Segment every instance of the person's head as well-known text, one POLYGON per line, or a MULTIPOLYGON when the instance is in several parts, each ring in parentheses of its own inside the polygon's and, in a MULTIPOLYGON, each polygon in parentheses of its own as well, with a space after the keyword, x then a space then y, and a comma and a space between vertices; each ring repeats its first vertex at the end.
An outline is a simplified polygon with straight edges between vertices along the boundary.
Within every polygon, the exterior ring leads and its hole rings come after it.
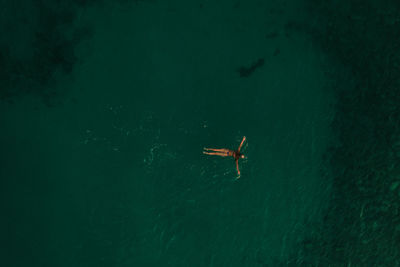
POLYGON ((240 158, 245 158, 244 154, 240 154, 240 158))

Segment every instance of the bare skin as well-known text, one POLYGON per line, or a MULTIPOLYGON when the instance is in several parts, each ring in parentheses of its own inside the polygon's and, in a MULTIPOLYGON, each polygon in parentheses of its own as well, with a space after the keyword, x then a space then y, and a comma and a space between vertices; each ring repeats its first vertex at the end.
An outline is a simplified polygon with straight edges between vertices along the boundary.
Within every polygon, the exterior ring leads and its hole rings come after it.
POLYGON ((243 144, 246 139, 246 137, 244 136, 237 150, 235 151, 229 149, 221 148, 223 149, 208 148, 204 148, 203 154, 220 156, 225 157, 227 157, 232 156, 234 159, 236 164, 236 168, 238 173, 238 177, 236 178, 240 178, 240 172, 238 164, 238 160, 241 158, 245 158, 244 154, 242 154, 241 155, 240 150, 243 144))

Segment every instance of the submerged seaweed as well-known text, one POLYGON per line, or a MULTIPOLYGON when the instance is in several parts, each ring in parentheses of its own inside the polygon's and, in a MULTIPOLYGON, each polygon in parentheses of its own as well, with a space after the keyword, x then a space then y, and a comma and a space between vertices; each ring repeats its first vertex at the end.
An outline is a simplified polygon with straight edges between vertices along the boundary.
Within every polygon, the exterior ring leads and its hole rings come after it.
MULTIPOLYGON (((79 62, 75 54, 75 47, 91 35, 92 30, 84 26, 77 26, 75 20, 78 13, 83 8, 106 2, 106 0, 77 0, 71 1, 63 0, 59 1, 43 0, 30 0, 26 1, 4 1, 0 3, 0 10, 4 11, 0 19, 0 100, 12 101, 20 96, 28 94, 38 96, 49 106, 53 105, 54 99, 61 96, 56 86, 60 80, 71 75, 75 65, 79 62)), ((114 4, 122 3, 137 2, 137 0, 118 0, 114 4)))
POLYGON ((290 259, 294 265, 321 266, 399 266, 400 262, 400 173, 400 153, 399 149, 400 123, 400 75, 399 71, 400 57, 398 37, 400 26, 400 7, 396 1, 387 1, 379 6, 376 1, 340 1, 336 3, 309 0, 308 5, 309 16, 315 18, 315 24, 293 24, 288 26, 287 30, 305 31, 330 59, 335 68, 327 70, 327 75, 337 81, 331 88, 337 96, 336 114, 332 126, 337 138, 330 149, 328 157, 333 177, 333 193, 329 208, 320 227, 311 226, 312 231, 300 242, 301 250, 290 259))

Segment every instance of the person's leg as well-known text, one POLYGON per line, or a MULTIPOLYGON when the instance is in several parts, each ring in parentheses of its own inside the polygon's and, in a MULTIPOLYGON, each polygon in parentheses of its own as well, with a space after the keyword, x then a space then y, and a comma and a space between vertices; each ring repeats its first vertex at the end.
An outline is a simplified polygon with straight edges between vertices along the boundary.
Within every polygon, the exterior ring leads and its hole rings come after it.
POLYGON ((222 156, 224 157, 228 156, 228 154, 223 152, 211 152, 203 151, 203 154, 212 155, 222 156))
POLYGON ((206 150, 208 150, 216 152, 226 152, 229 150, 224 148, 222 149, 208 148, 203 148, 206 150))

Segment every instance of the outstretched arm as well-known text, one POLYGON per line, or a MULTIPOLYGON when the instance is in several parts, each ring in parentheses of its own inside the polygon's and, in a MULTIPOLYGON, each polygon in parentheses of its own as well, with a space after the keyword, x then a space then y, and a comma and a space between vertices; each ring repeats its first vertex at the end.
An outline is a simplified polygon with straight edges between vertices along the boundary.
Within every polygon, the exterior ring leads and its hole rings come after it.
POLYGON ((237 179, 241 178, 240 177, 240 172, 238 164, 238 160, 235 160, 236 164, 236 168, 237 168, 238 175, 237 179))
POLYGON ((239 153, 240 151, 240 150, 243 144, 246 139, 246 137, 244 136, 238 148, 239 153))

